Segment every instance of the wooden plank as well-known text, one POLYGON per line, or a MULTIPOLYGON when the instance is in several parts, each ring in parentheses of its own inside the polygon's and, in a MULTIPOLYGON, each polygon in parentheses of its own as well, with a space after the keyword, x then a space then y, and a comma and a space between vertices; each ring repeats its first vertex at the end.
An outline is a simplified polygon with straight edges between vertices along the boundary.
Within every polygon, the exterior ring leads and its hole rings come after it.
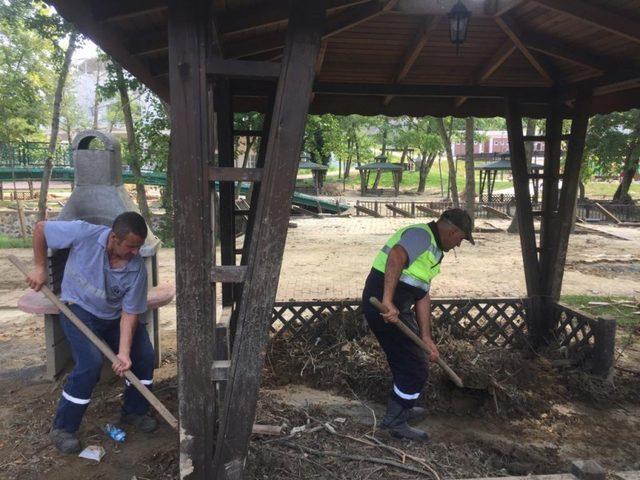
POLYGON ((385 206, 390 210, 404 217, 409 218, 415 218, 415 215, 411 213, 411 212, 398 207, 392 204, 386 202, 385 206))
POLYGON ((267 342, 289 220, 289 207, 293 193, 314 74, 314 66, 319 50, 325 15, 324 2, 293 2, 282 63, 283 69, 278 85, 267 145, 264 180, 261 184, 260 201, 256 208, 255 221, 248 251, 247 274, 238 308, 237 333, 234 340, 230 376, 227 386, 223 411, 220 420, 214 461, 216 478, 223 479, 241 478, 246 459, 248 445, 254 418, 263 360, 262 352, 267 342))
POLYGON ((234 181, 249 182, 258 182, 262 181, 263 175, 263 169, 255 168, 218 167, 213 167, 209 167, 209 181, 215 181, 230 182, 234 181))
POLYGON ((620 219, 618 218, 612 213, 600 204, 600 203, 596 202, 595 205, 605 216, 618 225, 622 223, 620 219))
POLYGON ((590 225, 576 224, 574 229, 577 231, 582 231, 583 233, 587 233, 594 234, 605 237, 617 240, 629 241, 632 239, 622 236, 618 235, 598 229, 598 228, 590 225))
POLYGON ((516 212, 518 223, 528 296, 536 296, 540 294, 540 269, 536 252, 536 241, 533 222, 531 199, 529 191, 528 168, 523 138, 522 125, 522 118, 519 106, 513 99, 508 99, 506 115, 509 140, 510 156, 516 202, 516 212))
POLYGON ((304 215, 309 215, 315 218, 322 218, 322 215, 321 215, 317 213, 306 209, 298 205, 292 204, 291 206, 291 210, 304 215))
MULTIPOLYGON (((221 34, 226 35, 249 31, 258 27, 263 27, 279 25, 284 25, 289 21, 290 0, 273 0, 267 3, 254 4, 244 7, 229 9, 221 13, 218 17, 218 22, 221 26, 221 34)), ((349 7, 368 2, 370 0, 327 0, 327 12, 329 13, 349 7)))
POLYGON ((95 8, 93 14, 95 20, 101 23, 110 22, 114 22, 166 11, 168 7, 166 0, 138 0, 135 2, 101 2, 93 4, 95 8))
POLYGON ((629 40, 640 43, 640 31, 638 28, 638 19, 627 17, 596 5, 577 0, 533 0, 537 3, 561 13, 567 15, 621 36, 629 40))
POLYGON ((214 449, 215 393, 211 387, 210 367, 214 359, 215 332, 211 325, 215 323, 215 293, 210 280, 210 267, 213 262, 213 217, 207 163, 213 157, 210 136, 211 131, 206 74, 208 10, 208 2, 204 0, 189 2, 170 0, 169 5, 169 51, 171 94, 171 107, 172 157, 176 163, 173 167, 173 191, 175 198, 180 200, 175 203, 175 229, 177 335, 178 341, 178 387, 180 427, 180 478, 199 479, 212 478, 212 453, 214 449))
POLYGON ((212 267, 211 276, 211 282, 218 283, 240 283, 246 280, 247 272, 247 267, 239 265, 217 265, 212 267))
MULTIPOLYGON (((420 24, 413 40, 405 52, 400 71, 393 78, 392 83, 401 83, 407 75, 418 58, 429 38, 439 23, 440 17, 438 16, 427 16, 420 24)), ((384 105, 387 105, 393 97, 389 96, 384 99, 384 105)))
POLYGON ((222 59, 213 57, 207 60, 207 74, 211 76, 221 76, 229 78, 270 79, 277 79, 280 73, 281 67, 280 63, 276 62, 260 61, 249 61, 230 59, 222 59))
POLYGON ((557 229, 554 233, 557 238, 557 244, 551 253, 549 263, 553 268, 546 280, 548 284, 548 296, 557 300, 560 296, 570 232, 572 227, 579 182, 579 175, 581 167, 591 103, 591 96, 581 98, 576 102, 571 127, 571 138, 568 143, 564 170, 563 183, 559 201, 557 229))
MULTIPOLYGON (((326 39, 336 35, 367 21, 385 12, 395 4, 398 0, 386 0, 382 3, 375 0, 371 0, 367 2, 360 4, 341 12, 326 22, 325 30, 321 39, 326 39)), ((277 31, 252 38, 231 42, 225 46, 225 51, 228 57, 235 58, 247 57, 262 53, 269 52, 283 48, 285 40, 285 33, 281 31, 277 31)))
POLYGON ((382 215, 375 211, 360 205, 355 205, 354 207, 356 211, 372 216, 378 218, 382 218, 382 215))
POLYGON ((489 213, 494 216, 499 218, 511 220, 512 219, 511 215, 510 215, 492 207, 487 205, 482 205, 483 208, 489 213))
POLYGON ((416 209, 423 212, 433 216, 437 218, 441 216, 441 212, 438 211, 426 206, 420 205, 416 205, 416 209))
POLYGON ((547 83, 551 84, 553 81, 552 77, 533 54, 529 50, 520 37, 520 33, 514 22, 510 20, 507 16, 499 16, 494 19, 498 25, 511 40, 533 67, 547 83))

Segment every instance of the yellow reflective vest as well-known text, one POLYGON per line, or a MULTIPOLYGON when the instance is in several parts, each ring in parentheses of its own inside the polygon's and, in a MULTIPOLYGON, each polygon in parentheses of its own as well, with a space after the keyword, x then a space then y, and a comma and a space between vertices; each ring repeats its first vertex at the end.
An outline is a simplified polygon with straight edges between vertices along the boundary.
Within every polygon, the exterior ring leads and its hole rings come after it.
POLYGON ((434 234, 428 224, 416 224, 402 228, 392 235, 385 245, 376 256, 373 264, 373 268, 383 273, 385 272, 388 255, 391 250, 400 240, 405 231, 412 228, 419 228, 423 229, 428 233, 430 241, 425 251, 408 266, 408 268, 403 269, 399 280, 404 283, 418 288, 428 293, 429 292, 431 280, 440 272, 440 263, 444 255, 442 251, 438 246, 434 234))

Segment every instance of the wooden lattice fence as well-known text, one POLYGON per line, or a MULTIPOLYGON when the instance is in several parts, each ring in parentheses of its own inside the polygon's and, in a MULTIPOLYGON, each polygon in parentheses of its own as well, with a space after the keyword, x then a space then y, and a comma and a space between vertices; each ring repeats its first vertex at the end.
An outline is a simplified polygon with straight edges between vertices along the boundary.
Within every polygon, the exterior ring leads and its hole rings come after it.
POLYGON ((554 335, 559 346, 568 348, 572 353, 581 352, 593 348, 595 341, 595 325, 597 320, 586 314, 561 303, 557 303, 553 305, 554 324, 555 323, 554 335))
MULTIPOLYGON (((519 345, 526 341, 528 330, 526 320, 526 303, 524 299, 516 298, 500 298, 496 299, 432 299, 432 313, 436 326, 449 330, 454 337, 479 340, 488 344, 503 347, 519 345)), ((360 301, 354 299, 337 302, 326 301, 290 302, 278 302, 274 305, 271 329, 273 335, 280 335, 286 332, 291 332, 294 338, 299 336, 310 337, 324 322, 339 319, 344 315, 360 315, 360 301)))

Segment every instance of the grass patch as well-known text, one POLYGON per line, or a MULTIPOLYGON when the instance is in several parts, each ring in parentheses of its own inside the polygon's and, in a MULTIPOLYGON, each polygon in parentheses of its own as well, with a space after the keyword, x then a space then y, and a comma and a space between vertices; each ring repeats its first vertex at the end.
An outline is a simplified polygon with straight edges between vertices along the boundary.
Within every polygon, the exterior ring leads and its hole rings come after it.
POLYGON ((25 240, 21 238, 16 238, 8 237, 4 235, 0 235, 0 249, 13 248, 32 248, 32 240, 30 237, 25 240))
POLYGON ((607 296, 571 295, 562 296, 561 301, 594 317, 606 315, 616 318, 618 327, 634 329, 640 325, 640 315, 633 312, 640 311, 640 307, 638 299, 632 297, 616 296, 611 297, 607 296), (597 302, 606 303, 609 305, 590 305, 590 302, 597 302))

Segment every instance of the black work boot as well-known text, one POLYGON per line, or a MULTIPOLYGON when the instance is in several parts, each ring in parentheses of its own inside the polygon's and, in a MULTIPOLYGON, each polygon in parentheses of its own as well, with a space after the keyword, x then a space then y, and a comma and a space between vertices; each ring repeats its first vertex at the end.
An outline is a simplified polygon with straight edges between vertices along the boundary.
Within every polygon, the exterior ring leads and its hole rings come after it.
POLYGON ((150 433, 156 430, 158 424, 156 419, 152 417, 145 414, 141 415, 135 414, 133 413, 127 414, 121 413, 121 422, 127 424, 132 425, 139 431, 146 433, 150 433))
POLYGON ((427 442, 429 441, 429 435, 425 431, 411 427, 407 423, 411 409, 407 409, 400 405, 395 398, 391 397, 388 402, 386 413, 382 420, 382 428, 387 431, 393 436, 397 438, 427 442))
POLYGON ((409 410, 409 415, 407 421, 411 422, 412 421, 418 421, 422 420, 426 418, 427 412, 426 408, 414 406, 410 409, 409 410))
POLYGON ((64 430, 60 429, 52 429, 49 434, 49 438, 55 447, 62 453, 67 454, 71 454, 79 452, 81 450, 81 446, 79 441, 74 433, 70 433, 64 430))

